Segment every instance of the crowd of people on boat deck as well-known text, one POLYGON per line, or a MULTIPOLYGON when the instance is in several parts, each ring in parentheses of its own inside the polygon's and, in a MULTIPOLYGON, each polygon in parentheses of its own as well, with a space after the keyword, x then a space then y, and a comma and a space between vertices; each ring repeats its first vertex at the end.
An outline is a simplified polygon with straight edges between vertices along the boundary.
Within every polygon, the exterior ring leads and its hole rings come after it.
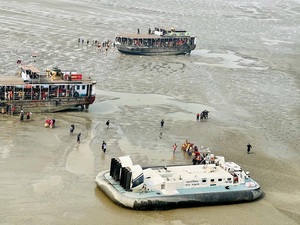
POLYGON ((88 48, 90 46, 94 47, 97 47, 98 51, 108 52, 109 49, 115 49, 116 43, 120 43, 124 45, 133 46, 142 46, 154 48, 155 47, 165 47, 163 48, 170 47, 168 48, 179 47, 185 45, 192 45, 193 41, 189 38, 163 38, 159 39, 141 38, 124 38, 118 37, 117 36, 116 41, 106 40, 101 42, 101 41, 95 40, 89 41, 91 40, 87 39, 86 42, 84 38, 78 38, 78 47, 79 45, 84 46, 85 44, 88 48))
POLYGON ((38 86, 34 88, 27 88, 21 89, 16 88, 15 91, 11 90, 6 91, 4 92, 0 90, 0 100, 8 100, 6 101, 15 100, 48 100, 55 97, 78 97, 78 92, 74 89, 76 88, 68 85, 64 85, 58 86, 52 85, 54 86, 50 88, 46 88, 42 86, 40 87, 38 86))
POLYGON ((130 45, 137 46, 157 47, 178 47, 187 44, 187 45, 191 45, 191 40, 190 40, 187 38, 168 38, 162 39, 164 38, 158 39, 140 38, 136 39, 130 38, 117 38, 116 41, 122 44, 130 46, 130 45))
POLYGON ((190 142, 187 140, 185 140, 181 147, 181 150, 187 153, 192 159, 193 165, 205 164, 210 163, 215 163, 215 159, 213 154, 210 154, 209 148, 208 148, 201 146, 200 150, 194 143, 190 142))
MULTIPOLYGON (((116 40, 122 44, 129 45, 134 45, 152 47, 176 47, 181 46, 185 44, 190 45, 194 44, 192 38, 188 37, 176 37, 171 35, 164 38, 155 38, 133 38, 135 39, 130 38, 126 38, 122 39, 121 37, 117 37, 116 40)), ((150 27, 148 30, 148 34, 154 34, 155 30, 158 31, 159 31, 163 34, 161 35, 165 35, 169 32, 165 29, 154 28, 156 29, 154 30, 153 29, 152 31, 150 27)), ((173 33, 175 32, 175 28, 171 28, 169 31, 173 33)), ((140 29, 137 29, 137 34, 140 34, 140 29)))

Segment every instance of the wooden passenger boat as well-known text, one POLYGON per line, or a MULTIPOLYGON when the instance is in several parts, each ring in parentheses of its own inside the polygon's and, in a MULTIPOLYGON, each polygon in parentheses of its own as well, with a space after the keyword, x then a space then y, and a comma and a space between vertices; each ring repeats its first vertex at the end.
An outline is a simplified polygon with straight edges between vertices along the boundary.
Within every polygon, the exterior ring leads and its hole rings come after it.
POLYGON ((0 106, 2 111, 9 111, 20 112, 22 109, 31 112, 55 112, 78 107, 88 110, 89 106, 95 101, 95 84, 97 83, 90 78, 84 78, 82 74, 75 71, 63 71, 56 67, 49 69, 44 72, 40 72, 34 65, 21 65, 18 76, 5 76, 0 78, 0 106))
POLYGON ((156 28, 152 31, 149 27, 148 33, 144 34, 136 33, 138 34, 123 34, 117 35, 115 39, 115 43, 117 48, 120 52, 125 54, 146 55, 169 55, 188 54, 196 48, 196 37, 191 35, 190 33, 183 29, 178 29, 170 28, 172 29, 160 28, 156 28))
POLYGON ((110 169, 102 172, 97 175, 95 179, 97 185, 112 201, 121 206, 128 208, 140 210, 165 209, 206 205, 235 203, 253 201, 261 197, 262 191, 259 184, 249 176, 249 173, 242 170, 240 166, 232 162, 225 162, 225 158, 221 156, 206 155, 205 164, 193 165, 180 165, 145 167, 138 165, 133 165, 130 156, 125 156, 116 158, 112 158, 110 169))

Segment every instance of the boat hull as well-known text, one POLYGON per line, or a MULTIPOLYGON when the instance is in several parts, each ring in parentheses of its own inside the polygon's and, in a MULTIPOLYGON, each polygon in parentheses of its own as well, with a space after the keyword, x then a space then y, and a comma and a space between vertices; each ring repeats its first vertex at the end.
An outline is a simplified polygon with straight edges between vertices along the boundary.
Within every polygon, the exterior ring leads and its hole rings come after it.
POLYGON ((3 102, 3 105, 14 105, 15 109, 15 113, 19 113, 22 109, 25 111, 36 113, 50 113, 57 112, 65 110, 72 109, 80 107, 83 109, 84 107, 87 111, 89 107, 95 100, 95 96, 91 96, 89 97, 82 97, 76 98, 72 97, 66 98, 68 97, 62 98, 55 98, 47 100, 12 100, 3 102))
POLYGON ((221 204, 228 204, 253 201, 261 196, 262 192, 259 186, 255 188, 251 188, 247 187, 243 188, 239 186, 232 186, 228 189, 218 186, 206 188, 181 189, 172 193, 171 192, 163 194, 159 192, 141 192, 137 193, 133 192, 127 192, 115 181, 111 178, 108 171, 99 173, 95 180, 98 187, 115 203, 124 207, 139 210, 167 209, 187 207, 208 205, 221 204))
POLYGON ((124 54, 141 55, 145 55, 149 56, 154 55, 179 55, 188 54, 193 50, 195 49, 195 45, 191 46, 177 47, 176 48, 170 47, 156 47, 152 48, 146 47, 139 47, 129 46, 117 45, 117 49, 122 53, 124 54))

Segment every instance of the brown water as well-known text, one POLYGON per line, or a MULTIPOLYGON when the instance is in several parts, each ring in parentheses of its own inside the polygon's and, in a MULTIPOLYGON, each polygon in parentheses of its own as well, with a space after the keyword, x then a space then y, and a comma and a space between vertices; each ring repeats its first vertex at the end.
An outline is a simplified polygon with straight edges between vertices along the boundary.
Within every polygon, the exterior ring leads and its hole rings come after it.
POLYGON ((88 113, 77 111, 52 114, 33 114, 31 120, 20 123, 18 117, 0 115, 0 200, 0 224, 145 224, 149 225, 236 224, 300 224, 300 195, 299 138, 299 58, 299 1, 277 1, 265 0, 250 3, 246 0, 174 1, 92 1, 0 0, 0 76, 13 76, 18 68, 16 62, 19 58, 25 63, 34 62, 41 70, 55 66, 65 69, 75 69, 97 80, 97 99, 88 113), (188 158, 178 150, 173 158, 172 145, 176 142, 178 146, 187 139, 200 146, 208 146, 216 155, 221 154, 250 171, 252 177, 260 183, 264 192, 263 199, 251 203, 158 211, 133 211, 116 206, 95 186, 94 177, 101 171, 109 168, 110 158, 130 154, 134 162, 143 165, 155 165, 191 162, 188 158), (190 56, 146 57, 121 55, 116 49, 110 49, 108 53, 98 52, 95 47, 77 45, 77 38, 104 40, 113 40, 117 33, 135 33, 137 28, 146 33, 148 28, 161 25, 185 28, 197 36, 197 48, 190 56), (205 109, 210 111, 208 122, 196 123, 195 115, 205 109), (44 119, 54 117, 58 123, 55 129, 43 128, 44 119), (105 155, 101 152, 102 140, 107 141, 108 149, 105 155), (249 141, 253 145, 252 154, 246 155, 246 145, 249 141), (68 129, 71 123, 75 123, 75 133, 71 136, 68 129), (76 144, 76 134, 82 132, 81 144, 76 144), (108 118, 111 122, 110 129, 106 129, 105 123, 108 118), (161 118, 165 119, 165 127, 160 129, 161 118), (36 58, 31 57, 33 53, 37 54, 36 58), (159 138, 160 131, 164 134, 159 138))

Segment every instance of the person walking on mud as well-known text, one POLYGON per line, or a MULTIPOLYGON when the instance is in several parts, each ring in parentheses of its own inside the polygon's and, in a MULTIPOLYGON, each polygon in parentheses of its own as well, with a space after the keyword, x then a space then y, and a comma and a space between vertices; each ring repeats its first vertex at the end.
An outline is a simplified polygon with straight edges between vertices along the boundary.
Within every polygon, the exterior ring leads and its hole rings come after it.
POLYGON ((80 144, 81 138, 81 133, 78 133, 77 138, 77 143, 80 144))
POLYGON ((249 154, 252 147, 250 143, 248 143, 247 148, 247 154, 249 154))
POLYGON ((163 132, 160 132, 159 137, 161 140, 163 133, 163 132))
POLYGON ((72 134, 73 133, 75 129, 75 125, 73 124, 71 124, 70 129, 70 134, 72 134))
POLYGON ((26 117, 27 121, 31 119, 30 118, 31 113, 29 112, 27 112, 26 117))
POLYGON ((174 154, 177 149, 177 145, 178 144, 174 143, 173 148, 173 152, 174 154))
POLYGON ((106 123, 107 129, 109 129, 109 127, 110 121, 108 119, 106 123))
POLYGON ((106 143, 107 142, 103 141, 102 146, 102 150, 105 154, 106 150, 106 143))
POLYGON ((21 110, 20 115, 20 121, 23 121, 24 119, 24 112, 25 111, 21 110))
POLYGON ((161 123, 161 128, 165 127, 164 126, 164 120, 162 118, 161 123))
POLYGON ((12 104, 11 115, 14 115, 15 111, 15 106, 13 105, 12 104))

